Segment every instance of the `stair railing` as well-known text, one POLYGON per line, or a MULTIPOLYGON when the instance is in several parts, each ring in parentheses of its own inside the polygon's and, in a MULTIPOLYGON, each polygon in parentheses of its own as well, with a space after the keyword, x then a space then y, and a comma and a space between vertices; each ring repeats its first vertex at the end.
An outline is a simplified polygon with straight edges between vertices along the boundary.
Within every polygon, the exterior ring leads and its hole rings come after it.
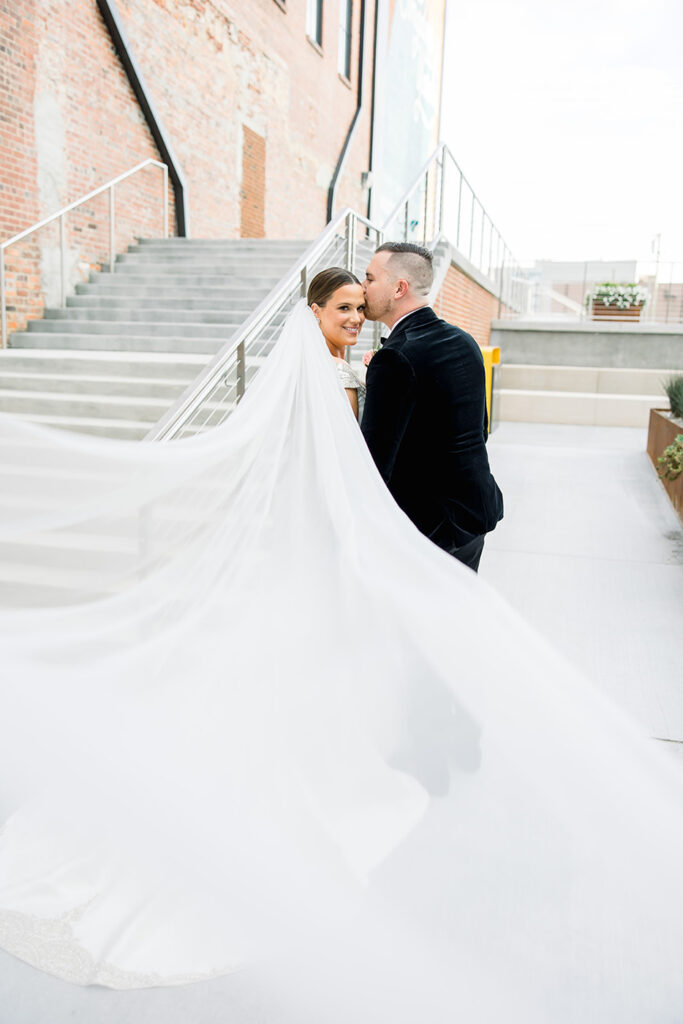
POLYGON ((461 258, 486 279, 489 287, 502 306, 514 311, 522 311, 526 302, 525 275, 446 144, 440 143, 426 162, 414 182, 395 206, 384 223, 383 230, 387 237, 398 238, 426 245, 440 236, 445 236, 461 258))
POLYGON ((145 440, 167 440, 216 426, 225 420, 241 398, 247 385, 258 370, 260 363, 274 342, 287 316, 298 300, 306 295, 309 282, 318 271, 331 265, 342 266, 355 273, 358 257, 373 251, 382 240, 381 229, 347 207, 329 224, 200 374, 184 393, 146 436, 145 440))
POLYGON ((60 210, 0 244, 0 290, 1 348, 6 348, 7 340, 5 261, 5 250, 55 221, 59 220, 60 252, 60 295, 62 308, 66 305, 66 215, 80 206, 105 192, 109 192, 109 236, 110 272, 114 272, 116 251, 115 250, 115 190, 117 185, 147 167, 156 166, 162 170, 163 182, 163 237, 168 238, 168 167, 156 159, 149 158, 64 207, 60 210))
POLYGON ((485 278, 489 288, 499 299, 499 307, 520 308, 516 283, 521 274, 511 254, 446 146, 441 143, 426 162, 415 180, 381 227, 347 207, 331 222, 176 402, 146 436, 145 440, 168 440, 216 426, 226 419, 244 394, 247 385, 277 337, 286 317, 300 297, 305 296, 309 281, 317 271, 331 265, 343 266, 355 273, 361 255, 367 262, 376 247, 387 237, 430 245, 435 251, 435 286, 441 284, 451 262, 451 245, 454 237, 461 257, 485 278), (448 181, 455 174, 456 188, 449 194, 448 181))

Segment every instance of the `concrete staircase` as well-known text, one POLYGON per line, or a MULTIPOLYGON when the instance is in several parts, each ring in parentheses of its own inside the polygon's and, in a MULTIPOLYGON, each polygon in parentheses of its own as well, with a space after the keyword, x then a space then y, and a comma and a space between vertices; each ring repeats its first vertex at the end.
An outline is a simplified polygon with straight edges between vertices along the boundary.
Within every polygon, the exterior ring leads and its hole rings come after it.
POLYGON ((650 408, 669 408, 662 384, 673 371, 647 368, 633 369, 503 363, 496 371, 495 417, 501 421, 531 422, 610 426, 647 427, 650 408))
POLYGON ((89 283, 77 285, 75 295, 67 299, 67 309, 47 309, 43 319, 30 322, 26 331, 11 335, 9 349, 0 355, 0 411, 66 429, 112 437, 138 439, 144 436, 307 247, 307 242, 244 239, 226 241, 171 239, 142 241, 117 259, 115 272, 92 274, 89 283))

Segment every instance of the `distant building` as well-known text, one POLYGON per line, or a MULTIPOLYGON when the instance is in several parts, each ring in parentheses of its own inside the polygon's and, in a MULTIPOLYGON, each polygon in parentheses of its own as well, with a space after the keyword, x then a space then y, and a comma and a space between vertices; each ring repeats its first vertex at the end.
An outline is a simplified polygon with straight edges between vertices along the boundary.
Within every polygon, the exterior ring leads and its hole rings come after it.
POLYGON ((584 308, 586 298, 596 285, 606 282, 621 283, 632 283, 637 281, 637 261, 536 261, 532 276, 541 286, 541 294, 545 296, 545 308, 535 310, 536 313, 570 313, 584 308))

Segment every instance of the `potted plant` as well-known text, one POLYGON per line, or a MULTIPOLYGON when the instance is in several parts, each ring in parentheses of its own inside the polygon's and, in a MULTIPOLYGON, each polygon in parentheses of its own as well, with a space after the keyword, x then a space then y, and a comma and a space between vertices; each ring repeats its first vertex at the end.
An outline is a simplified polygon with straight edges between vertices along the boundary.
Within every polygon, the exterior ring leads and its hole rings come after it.
POLYGON ((595 286, 591 295, 586 298, 591 307, 591 315, 594 320, 623 320, 636 321, 640 319, 641 311, 647 299, 647 291, 635 283, 621 284, 606 282, 595 286))
POLYGON ((683 462, 683 373, 670 377, 664 385, 670 404, 670 410, 660 409, 651 409, 648 436, 647 452, 653 464, 658 471, 662 483, 674 507, 679 515, 683 515, 683 473, 681 469, 683 462))

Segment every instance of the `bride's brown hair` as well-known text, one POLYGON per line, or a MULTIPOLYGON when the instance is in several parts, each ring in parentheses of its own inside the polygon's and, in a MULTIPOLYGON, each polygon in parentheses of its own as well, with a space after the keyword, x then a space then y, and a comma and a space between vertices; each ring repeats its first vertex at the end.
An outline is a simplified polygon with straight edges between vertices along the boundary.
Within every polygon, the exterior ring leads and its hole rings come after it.
POLYGON ((310 283, 307 293, 307 303, 310 307, 315 302, 318 306, 323 307, 334 292, 342 286, 350 284, 360 284, 359 279, 352 273, 344 268, 332 267, 317 273, 310 283))

